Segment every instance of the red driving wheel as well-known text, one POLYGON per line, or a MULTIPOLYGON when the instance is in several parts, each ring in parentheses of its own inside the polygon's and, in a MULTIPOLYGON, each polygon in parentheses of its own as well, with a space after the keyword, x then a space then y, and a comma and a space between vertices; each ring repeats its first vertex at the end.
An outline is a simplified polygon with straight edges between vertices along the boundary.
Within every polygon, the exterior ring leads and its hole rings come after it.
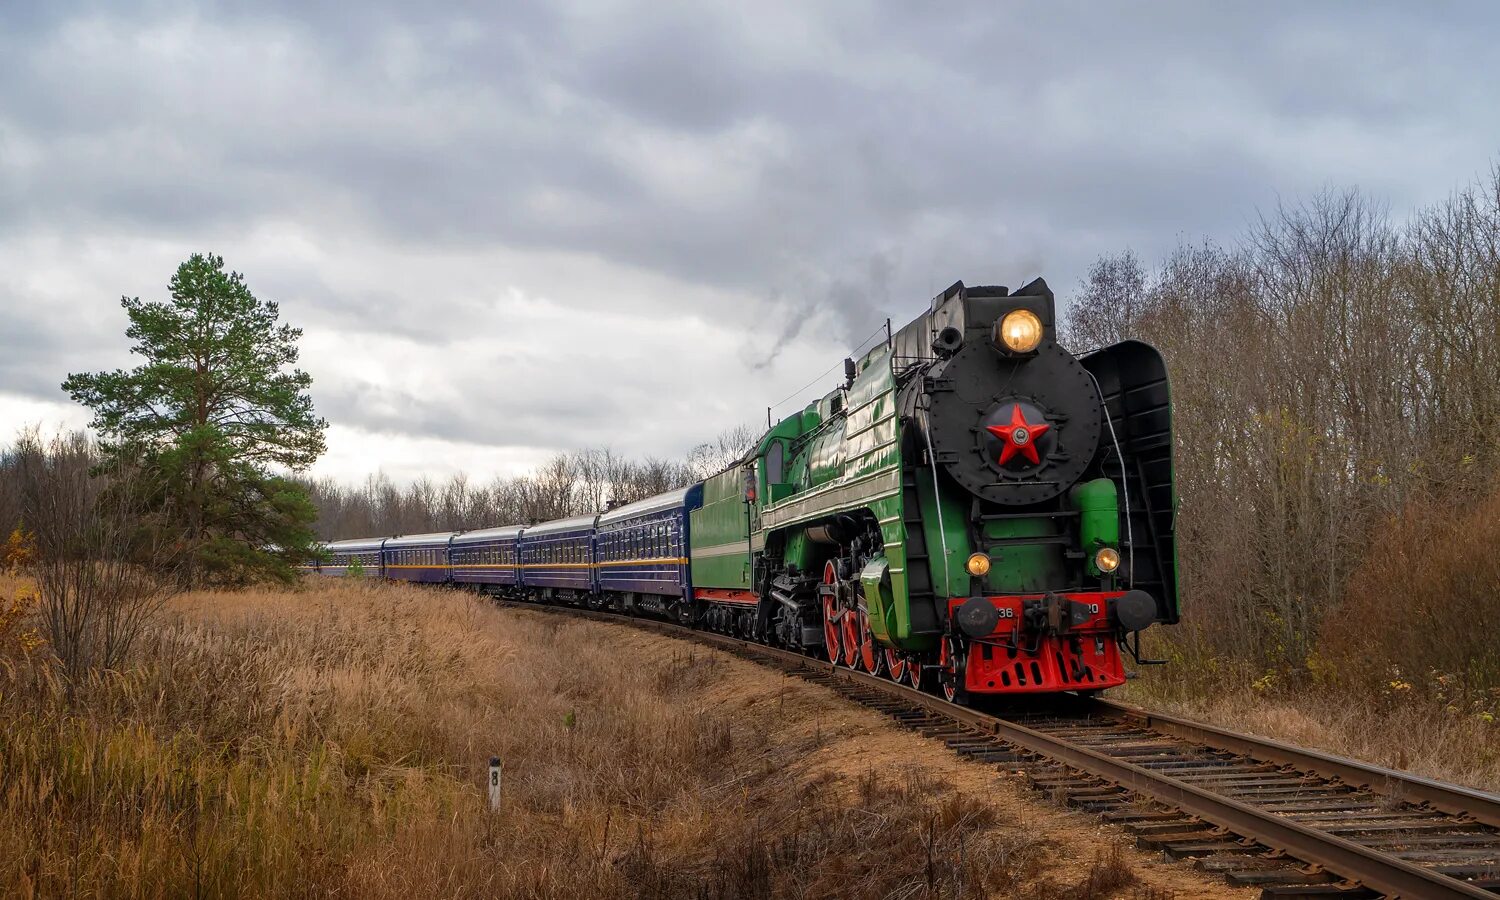
POLYGON ((942 641, 939 657, 940 685, 943 697, 950 702, 955 702, 961 693, 961 682, 965 674, 963 663, 955 638, 946 635, 942 641))
POLYGON ((891 680, 904 684, 907 680, 907 671, 908 663, 898 650, 888 648, 883 651, 885 669, 891 680))
POLYGON ((828 658, 831 663, 839 664, 841 655, 840 628, 838 621, 838 612, 833 591, 829 588, 836 584, 836 571, 831 561, 825 565, 824 580, 825 589, 822 597, 823 619, 823 628, 828 658))
POLYGON ((860 658, 860 649, 861 639, 859 615, 857 610, 849 608, 844 608, 841 620, 841 640, 845 665, 853 669, 861 669, 860 658))
POLYGON ((857 618, 859 629, 858 660, 859 666, 862 670, 874 675, 881 674, 884 661, 884 655, 871 630, 869 617, 867 611, 861 607, 858 612, 857 618))

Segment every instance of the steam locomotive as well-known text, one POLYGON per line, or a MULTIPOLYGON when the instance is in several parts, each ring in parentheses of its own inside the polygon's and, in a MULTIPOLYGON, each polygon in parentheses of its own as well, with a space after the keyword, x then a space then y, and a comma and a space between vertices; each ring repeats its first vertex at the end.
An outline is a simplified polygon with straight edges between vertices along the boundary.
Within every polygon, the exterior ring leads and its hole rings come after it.
POLYGON ((1103 690, 1125 681, 1124 654, 1141 659, 1140 633, 1151 625, 1178 622, 1170 394, 1165 364, 1153 347, 1131 340, 1076 357, 1057 343, 1054 295, 1039 278, 1019 290, 957 283, 933 299, 927 311, 860 358, 845 360, 845 383, 770 428, 738 463, 698 484, 596 515, 526 526, 333 542, 309 571, 469 586, 492 594, 667 617, 691 625, 792 648, 965 702, 983 695, 1103 690))

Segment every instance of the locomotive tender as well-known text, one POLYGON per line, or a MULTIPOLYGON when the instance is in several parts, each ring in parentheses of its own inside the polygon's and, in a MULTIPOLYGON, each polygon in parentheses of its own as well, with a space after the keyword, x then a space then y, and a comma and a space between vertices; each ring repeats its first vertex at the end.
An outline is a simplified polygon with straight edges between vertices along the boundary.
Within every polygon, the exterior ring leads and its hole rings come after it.
POLYGON ((1125 681, 1123 652, 1140 659, 1139 633, 1152 624, 1178 621, 1170 399, 1165 364, 1152 346, 1130 340, 1077 357, 1056 343, 1054 295, 1039 278, 1019 290, 955 284, 932 301, 929 310, 857 360, 846 360, 846 384, 771 427, 742 461, 703 482, 594 516, 460 533, 334 542, 315 571, 472 586, 488 593, 670 617, 683 623, 790 647, 964 701, 980 695, 1102 690, 1125 681))

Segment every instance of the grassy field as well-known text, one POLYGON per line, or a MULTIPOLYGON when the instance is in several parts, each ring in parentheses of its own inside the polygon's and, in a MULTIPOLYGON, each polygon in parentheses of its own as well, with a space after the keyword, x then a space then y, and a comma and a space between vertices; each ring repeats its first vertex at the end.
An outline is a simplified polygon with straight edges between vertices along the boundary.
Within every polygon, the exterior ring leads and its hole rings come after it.
POLYGON ((1205 888, 1179 867, 1156 868, 1095 825, 1019 802, 989 767, 951 760, 934 767, 918 763, 925 753, 949 753, 837 701, 825 690, 731 658, 635 631, 532 612, 500 610, 460 593, 337 583, 302 591, 187 595, 149 632, 131 667, 70 686, 13 652, 0 670, 0 884, 6 896, 153 897, 205 896, 482 897, 1041 897, 1243 896, 1205 888), (482 783, 491 754, 504 760, 503 806, 491 815, 482 783))

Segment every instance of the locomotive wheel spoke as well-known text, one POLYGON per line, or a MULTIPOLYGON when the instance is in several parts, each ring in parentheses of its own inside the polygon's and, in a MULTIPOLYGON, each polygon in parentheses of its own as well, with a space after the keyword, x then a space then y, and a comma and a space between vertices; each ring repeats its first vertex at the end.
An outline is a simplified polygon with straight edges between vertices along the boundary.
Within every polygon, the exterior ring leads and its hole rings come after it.
POLYGON ((918 654, 907 659, 907 683, 913 688, 919 690, 925 690, 926 675, 923 654, 918 654))
POLYGON ((844 608, 840 619, 841 631, 840 638, 843 649, 843 660, 845 665, 851 669, 862 670, 860 650, 861 639, 858 615, 856 610, 844 608))
POLYGON ((868 612, 862 608, 858 612, 858 622, 860 635, 859 650, 859 658, 860 668, 869 673, 877 676, 882 673, 884 657, 871 629, 868 612))
POLYGON ((961 686, 966 672, 964 666, 965 660, 954 637, 945 636, 942 641, 939 657, 939 685, 942 696, 950 702, 961 702, 965 693, 961 686))
MULTIPOLYGON (((841 662, 841 651, 840 630, 835 596, 831 590, 824 590, 822 599, 823 627, 827 655, 830 662, 837 664, 841 662)), ((824 585, 829 586, 836 584, 836 573, 832 562, 825 564, 824 585)))
POLYGON ((900 683, 906 683, 908 663, 898 650, 888 648, 883 650, 885 671, 891 680, 900 683))

